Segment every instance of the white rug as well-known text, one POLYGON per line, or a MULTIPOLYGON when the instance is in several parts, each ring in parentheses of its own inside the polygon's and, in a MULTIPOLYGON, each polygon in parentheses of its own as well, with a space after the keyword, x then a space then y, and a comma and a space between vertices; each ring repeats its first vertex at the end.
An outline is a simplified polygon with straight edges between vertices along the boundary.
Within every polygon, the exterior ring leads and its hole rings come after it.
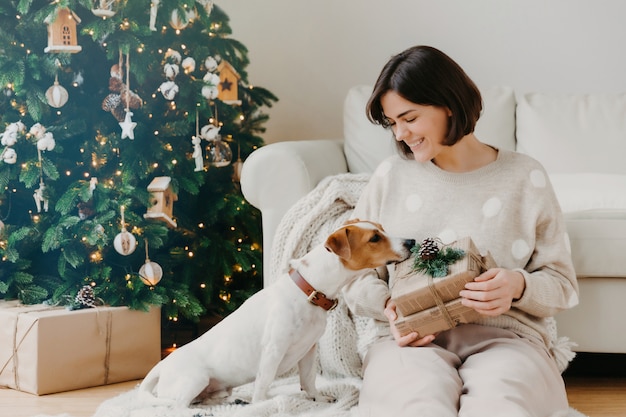
MULTIPOLYGON (((245 385, 233 391, 233 396, 219 402, 200 404, 184 409, 162 406, 156 406, 140 402, 135 389, 103 402, 92 417, 277 417, 357 417, 355 406, 358 401, 360 378, 327 379, 318 376, 318 387, 322 394, 333 396, 338 399, 335 403, 319 403, 308 400, 299 390, 299 385, 297 377, 292 377, 280 379, 274 383, 270 392, 271 399, 255 404, 248 404, 251 398, 252 390, 252 384, 245 385)), ((569 413, 551 417, 587 417, 570 407, 569 413)), ((73 417, 67 414, 54 416, 40 415, 34 417, 73 417)))

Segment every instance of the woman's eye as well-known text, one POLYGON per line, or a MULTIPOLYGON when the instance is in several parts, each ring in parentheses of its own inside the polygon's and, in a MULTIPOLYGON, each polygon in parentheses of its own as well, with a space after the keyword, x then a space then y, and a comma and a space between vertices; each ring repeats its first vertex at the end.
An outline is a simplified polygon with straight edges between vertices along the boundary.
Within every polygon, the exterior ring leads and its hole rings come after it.
POLYGON ((410 123, 416 120, 418 118, 416 117, 412 117, 414 118, 406 119, 407 124, 408 123, 410 123))
POLYGON ((391 128, 395 124, 392 120, 388 119, 384 119, 382 123, 382 126, 385 128, 391 128))

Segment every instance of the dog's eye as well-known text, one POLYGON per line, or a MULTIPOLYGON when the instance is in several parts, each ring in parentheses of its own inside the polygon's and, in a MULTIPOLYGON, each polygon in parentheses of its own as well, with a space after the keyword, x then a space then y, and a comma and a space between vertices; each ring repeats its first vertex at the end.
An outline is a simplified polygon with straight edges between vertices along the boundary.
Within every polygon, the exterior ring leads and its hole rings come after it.
POLYGON ((374 243, 375 243, 381 240, 381 236, 379 234, 375 234, 370 238, 369 242, 374 243))

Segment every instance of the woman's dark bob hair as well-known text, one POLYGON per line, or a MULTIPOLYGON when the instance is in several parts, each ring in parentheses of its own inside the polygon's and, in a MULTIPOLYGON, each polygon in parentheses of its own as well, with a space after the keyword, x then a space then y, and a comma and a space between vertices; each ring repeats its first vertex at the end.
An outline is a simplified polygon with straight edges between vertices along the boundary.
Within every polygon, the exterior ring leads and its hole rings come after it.
MULTIPOLYGON (((452 146, 463 137, 474 131, 475 126, 482 110, 482 100, 480 92, 474 83, 457 63, 444 53, 435 48, 427 46, 414 46, 392 57, 383 68, 375 84, 373 91, 366 108, 368 119, 374 123, 384 126, 388 124, 381 103, 382 96, 389 91, 394 91, 405 99, 415 104, 439 107, 450 109, 452 115, 449 119, 448 133, 442 145, 452 146)), ((401 154, 408 158, 412 158, 412 153, 409 147, 402 141, 395 141, 401 154)))

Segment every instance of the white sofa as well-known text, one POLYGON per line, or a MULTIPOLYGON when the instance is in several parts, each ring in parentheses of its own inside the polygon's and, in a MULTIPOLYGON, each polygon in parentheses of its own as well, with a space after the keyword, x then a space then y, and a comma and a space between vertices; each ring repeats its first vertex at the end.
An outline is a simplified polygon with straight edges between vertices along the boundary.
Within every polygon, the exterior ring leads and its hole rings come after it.
MULTIPOLYGON (((626 333, 623 320, 626 316, 626 94, 563 94, 537 93, 517 94, 509 87, 483 89, 484 110, 476 129, 477 138, 498 147, 526 153, 539 160, 547 169, 566 218, 573 259, 579 280, 581 294, 579 306, 556 316, 559 335, 568 337, 578 345, 575 350, 582 352, 626 353, 626 333)), ((348 92, 344 107, 344 139, 279 142, 265 146, 252 153, 244 163, 241 184, 245 199, 261 211, 263 226, 264 269, 265 283, 271 282, 268 276, 274 235, 281 219, 292 205, 311 191, 323 178, 344 173, 371 173, 380 161, 395 151, 390 132, 371 124, 365 116, 365 105, 371 91, 371 86, 355 86, 348 92)))

